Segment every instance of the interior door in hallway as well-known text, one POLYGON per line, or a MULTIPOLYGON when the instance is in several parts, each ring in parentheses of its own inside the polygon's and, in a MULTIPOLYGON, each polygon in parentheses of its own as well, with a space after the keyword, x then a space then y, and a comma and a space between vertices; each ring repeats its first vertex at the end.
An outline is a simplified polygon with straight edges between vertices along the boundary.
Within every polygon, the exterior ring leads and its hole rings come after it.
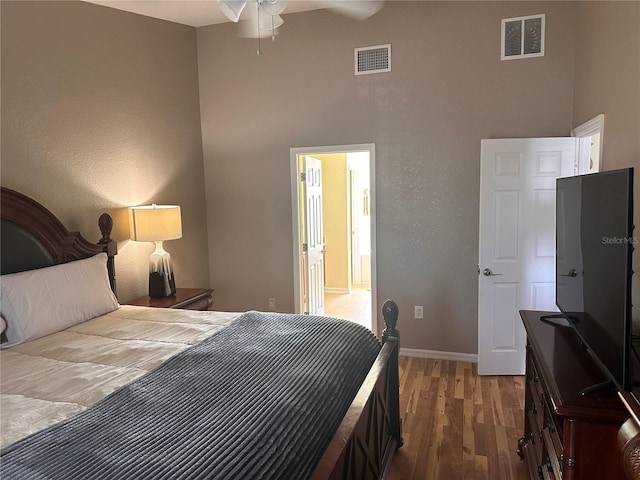
POLYGON ((322 189, 322 161, 309 156, 304 156, 303 163, 303 170, 305 174, 303 181, 305 196, 306 226, 304 247, 306 284, 308 313, 312 315, 324 315, 324 243, 323 220, 322 189))
POLYGON ((557 177, 573 175, 575 171, 577 144, 577 138, 556 137, 552 138, 482 140, 481 149, 480 228, 479 236, 478 373, 482 375, 517 375, 525 373, 525 351, 526 335, 519 317, 519 310, 555 310, 555 181, 557 177))

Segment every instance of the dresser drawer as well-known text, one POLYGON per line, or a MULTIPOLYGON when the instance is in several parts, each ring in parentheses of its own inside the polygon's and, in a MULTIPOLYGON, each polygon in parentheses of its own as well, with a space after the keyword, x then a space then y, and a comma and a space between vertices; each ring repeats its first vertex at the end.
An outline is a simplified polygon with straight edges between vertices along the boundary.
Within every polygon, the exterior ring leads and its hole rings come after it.
POLYGON ((552 437, 552 431, 548 426, 542 429, 543 444, 544 443, 547 456, 544 463, 551 472, 553 472, 553 478, 562 479, 562 472, 561 461, 563 457, 562 453, 562 449, 556 451, 557 444, 552 437))
MULTIPOLYGON (((552 407, 552 403, 547 395, 548 390, 539 373, 540 369, 533 355, 528 355, 527 361, 526 404, 527 411, 526 420, 530 436, 527 446, 528 454, 535 463, 536 476, 531 477, 554 480, 559 480, 563 478, 562 469, 563 447, 561 438, 562 426, 552 407)), ((533 469, 529 466, 530 474, 533 469)))

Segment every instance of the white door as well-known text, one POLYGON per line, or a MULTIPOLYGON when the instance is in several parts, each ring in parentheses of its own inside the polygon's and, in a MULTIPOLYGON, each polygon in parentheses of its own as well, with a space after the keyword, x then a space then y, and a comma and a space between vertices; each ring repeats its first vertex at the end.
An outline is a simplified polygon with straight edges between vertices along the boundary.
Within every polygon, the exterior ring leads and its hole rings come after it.
POLYGON ((350 247, 351 265, 351 277, 349 280, 349 287, 352 283, 359 284, 363 283, 362 277, 361 264, 362 261, 360 250, 360 222, 361 224, 360 214, 362 207, 362 202, 357 198, 359 193, 359 170, 349 168, 350 187, 349 192, 350 223, 351 237, 350 247))
POLYGON ((305 174, 303 182, 305 195, 306 225, 305 233, 306 237, 303 248, 305 259, 305 282, 307 302, 307 313, 313 315, 324 315, 324 242, 322 196, 322 165, 320 160, 309 156, 303 156, 303 170, 305 174))
POLYGON ((573 175, 575 171, 577 144, 576 138, 559 138, 481 140, 481 166, 479 275, 478 336, 478 373, 482 375, 517 375, 525 373, 525 356, 526 336, 518 310, 555 310, 555 181, 556 177, 573 175))

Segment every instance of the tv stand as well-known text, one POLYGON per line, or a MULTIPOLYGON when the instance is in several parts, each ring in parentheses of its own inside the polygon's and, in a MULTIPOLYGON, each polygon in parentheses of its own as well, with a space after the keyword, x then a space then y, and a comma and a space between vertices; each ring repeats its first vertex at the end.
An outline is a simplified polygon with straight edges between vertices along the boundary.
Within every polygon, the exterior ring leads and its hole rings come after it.
POLYGON ((583 396, 588 395, 601 390, 612 390, 617 393, 617 391, 614 385, 611 381, 607 380, 605 381, 596 383, 585 388, 580 391, 580 395, 583 396))
POLYGON ((553 325, 558 326, 565 327, 569 327, 571 326, 569 322, 566 317, 562 314, 549 314, 540 316, 540 321, 553 325))
POLYGON ((518 454, 527 463, 530 479, 581 480, 621 480, 624 476, 620 453, 617 446, 618 429, 628 419, 629 415, 614 389, 598 389, 586 395, 580 395, 584 389, 605 381, 605 377, 572 328, 559 328, 555 325, 540 321, 542 316, 553 315, 557 312, 520 311, 527 334, 527 346, 525 400, 525 423, 524 434, 518 443, 518 454))

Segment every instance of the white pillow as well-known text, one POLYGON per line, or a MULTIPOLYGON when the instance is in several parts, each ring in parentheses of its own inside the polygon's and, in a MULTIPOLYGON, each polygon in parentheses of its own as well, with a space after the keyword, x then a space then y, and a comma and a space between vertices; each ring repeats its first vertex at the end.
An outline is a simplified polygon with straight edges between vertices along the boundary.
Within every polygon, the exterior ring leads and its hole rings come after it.
POLYGON ((0 314, 7 322, 6 334, 7 342, 2 344, 4 348, 48 335, 117 309, 119 305, 110 287, 106 264, 107 256, 104 252, 91 258, 34 270, 0 276, 0 314))

